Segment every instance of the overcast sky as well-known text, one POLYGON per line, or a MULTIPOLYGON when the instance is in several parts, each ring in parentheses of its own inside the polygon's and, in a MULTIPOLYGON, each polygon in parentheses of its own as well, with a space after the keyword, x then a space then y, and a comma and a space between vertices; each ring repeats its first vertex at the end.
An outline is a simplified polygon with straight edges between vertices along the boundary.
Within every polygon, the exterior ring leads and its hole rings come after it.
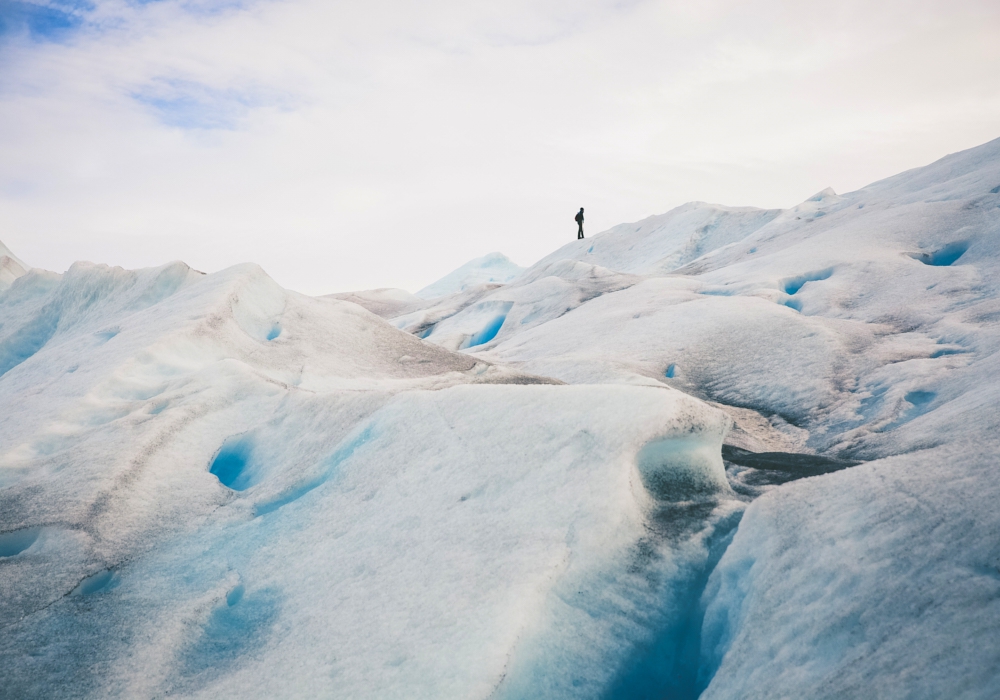
POLYGON ((837 2, 692 0, 405 1, 397 0, 180 0, 0 0, 0 239, 30 265, 61 271, 78 259, 142 268, 178 259, 209 272, 243 261, 258 262, 285 287, 312 294, 391 285, 415 291, 469 259, 497 249, 526 266, 575 236, 574 213, 586 206, 588 234, 664 212, 689 200, 767 207, 791 207, 828 185, 840 193, 1000 136, 1000 3, 995 0, 841 0, 837 2))

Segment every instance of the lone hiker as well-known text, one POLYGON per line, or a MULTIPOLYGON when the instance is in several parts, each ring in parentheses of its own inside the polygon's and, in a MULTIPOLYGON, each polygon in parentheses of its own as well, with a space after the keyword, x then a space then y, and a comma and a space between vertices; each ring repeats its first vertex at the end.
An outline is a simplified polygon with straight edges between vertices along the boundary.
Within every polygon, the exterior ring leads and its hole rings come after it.
POLYGON ((575 217, 575 221, 577 222, 579 227, 578 232, 578 240, 583 239, 584 237, 583 227, 584 217, 584 209, 582 206, 579 211, 575 217))

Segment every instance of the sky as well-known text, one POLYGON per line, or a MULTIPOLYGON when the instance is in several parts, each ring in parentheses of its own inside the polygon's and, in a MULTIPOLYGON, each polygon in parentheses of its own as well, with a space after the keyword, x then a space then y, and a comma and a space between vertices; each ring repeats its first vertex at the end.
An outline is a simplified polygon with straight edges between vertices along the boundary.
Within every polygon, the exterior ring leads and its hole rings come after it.
POLYGON ((29 265, 61 271, 79 259, 137 268, 181 260, 207 273, 246 261, 258 263, 283 286, 310 294, 389 286, 416 291, 470 259, 497 250, 525 266, 576 237, 575 212, 585 206, 588 235, 695 201, 766 207, 792 207, 828 185, 842 193, 1000 136, 1000 3, 995 0, 843 0, 833 3, 775 0, 506 0, 502 2, 369 0, 0 0, 0 239, 29 265))

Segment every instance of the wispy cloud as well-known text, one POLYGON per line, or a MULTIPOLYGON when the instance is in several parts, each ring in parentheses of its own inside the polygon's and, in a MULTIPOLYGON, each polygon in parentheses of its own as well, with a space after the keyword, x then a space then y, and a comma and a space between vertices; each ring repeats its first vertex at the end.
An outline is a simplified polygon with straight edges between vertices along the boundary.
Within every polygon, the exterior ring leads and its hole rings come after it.
POLYGON ((140 104, 149 108, 164 125, 185 129, 236 129, 247 117, 254 108, 262 107, 292 109, 293 100, 272 90, 243 87, 216 88, 199 82, 175 78, 156 77, 129 93, 130 97, 140 104))
POLYGON ((767 206, 790 205, 827 185, 847 189, 997 136, 1000 122, 1000 7, 993 0, 845 1, 824 7, 784 0, 687 2, 679 0, 556 0, 479 3, 456 0, 336 2, 325 0, 172 0, 0 1, 0 238, 31 263, 57 268, 82 257, 132 266, 181 257, 205 270, 248 259, 261 262, 284 283, 311 291, 391 284, 418 287, 467 259, 498 248, 525 263, 561 242, 569 212, 585 203, 594 228, 644 217, 692 199, 767 206))

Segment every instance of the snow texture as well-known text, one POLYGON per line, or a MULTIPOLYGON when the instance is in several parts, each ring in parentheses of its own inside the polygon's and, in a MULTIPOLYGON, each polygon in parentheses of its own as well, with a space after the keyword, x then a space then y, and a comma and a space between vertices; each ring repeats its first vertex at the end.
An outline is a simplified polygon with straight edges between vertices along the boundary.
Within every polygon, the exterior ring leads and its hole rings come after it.
POLYGON ((5 696, 108 698, 706 698, 993 698, 1000 695, 1000 482, 996 475, 1000 437, 1000 144, 1000 139, 852 192, 825 190, 787 211, 695 204, 569 244, 527 269, 489 280, 482 258, 416 295, 385 289, 314 299, 283 290, 253 264, 203 276, 180 262, 138 272, 80 262, 62 275, 19 266, 0 293, 0 676, 5 696))
POLYGON ((521 274, 525 270, 499 252, 495 252, 470 261, 432 284, 417 292, 416 296, 423 299, 431 299, 464 291, 471 287, 483 284, 501 284, 509 282, 521 274))

